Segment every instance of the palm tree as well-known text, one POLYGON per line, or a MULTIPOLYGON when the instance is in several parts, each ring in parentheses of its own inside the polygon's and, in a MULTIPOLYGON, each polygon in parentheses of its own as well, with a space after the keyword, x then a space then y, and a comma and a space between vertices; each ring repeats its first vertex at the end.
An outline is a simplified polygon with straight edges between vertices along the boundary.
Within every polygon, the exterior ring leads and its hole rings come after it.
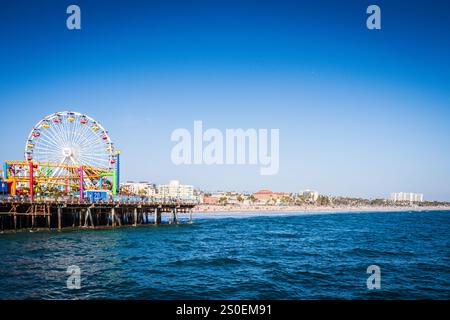
POLYGON ((219 198, 219 203, 222 204, 226 204, 228 199, 226 198, 228 197, 223 196, 219 198))

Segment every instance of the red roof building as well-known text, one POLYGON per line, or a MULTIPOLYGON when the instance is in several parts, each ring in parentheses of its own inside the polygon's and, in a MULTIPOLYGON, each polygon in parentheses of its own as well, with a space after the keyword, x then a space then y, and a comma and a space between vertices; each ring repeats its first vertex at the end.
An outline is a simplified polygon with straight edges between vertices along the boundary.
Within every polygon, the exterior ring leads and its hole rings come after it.
POLYGON ((254 197, 260 202, 266 202, 272 200, 276 200, 280 199, 285 196, 289 196, 290 194, 286 192, 274 192, 270 190, 266 189, 263 189, 253 194, 254 197))

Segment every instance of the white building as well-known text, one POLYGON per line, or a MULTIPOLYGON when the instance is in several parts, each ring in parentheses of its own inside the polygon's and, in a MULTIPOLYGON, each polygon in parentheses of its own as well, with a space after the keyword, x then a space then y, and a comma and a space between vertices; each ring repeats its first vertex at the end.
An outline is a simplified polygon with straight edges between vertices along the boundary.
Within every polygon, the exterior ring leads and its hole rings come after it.
POLYGON ((423 194, 419 193, 401 192, 397 192, 399 193, 391 193, 391 200, 397 202, 407 201, 412 202, 423 202, 423 194))
POLYGON ((196 198, 194 195, 194 187, 191 185, 184 185, 180 184, 178 180, 173 180, 166 184, 162 185, 158 185, 157 188, 158 196, 162 198, 173 198, 183 200, 195 200, 196 198))
POLYGON ((318 191, 316 191, 307 189, 305 190, 300 192, 300 193, 305 199, 305 200, 309 201, 316 202, 319 196, 319 195, 318 191))
POLYGON ((133 195, 145 196, 150 197, 155 196, 156 192, 156 190, 155 185, 145 181, 141 182, 134 182, 128 181, 130 182, 121 183, 121 189, 126 193, 133 195))

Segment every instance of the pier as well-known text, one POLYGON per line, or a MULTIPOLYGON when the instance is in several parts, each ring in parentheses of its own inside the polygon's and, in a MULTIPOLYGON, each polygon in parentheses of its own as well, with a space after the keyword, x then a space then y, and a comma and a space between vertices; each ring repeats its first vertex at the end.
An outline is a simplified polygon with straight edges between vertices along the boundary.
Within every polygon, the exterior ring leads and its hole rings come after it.
POLYGON ((70 228, 89 228, 93 229, 102 228, 113 228, 123 226, 154 225, 168 224, 173 225, 185 222, 192 223, 192 211, 196 204, 185 203, 137 202, 70 202, 48 201, 37 202, 13 200, 1 200, 0 205, 0 232, 27 230, 60 230, 70 228))
POLYGON ((194 196, 192 187, 185 194, 180 194, 177 190, 156 194, 156 190, 121 190, 120 175, 120 158, 121 152, 117 150, 106 129, 96 120, 85 114, 73 111, 61 111, 46 116, 32 127, 25 144, 24 160, 6 160, 0 167, 0 232, 13 232, 23 230, 53 230, 89 228, 94 229, 127 226, 171 224, 175 225, 185 222, 192 222, 192 210, 198 202, 194 196))

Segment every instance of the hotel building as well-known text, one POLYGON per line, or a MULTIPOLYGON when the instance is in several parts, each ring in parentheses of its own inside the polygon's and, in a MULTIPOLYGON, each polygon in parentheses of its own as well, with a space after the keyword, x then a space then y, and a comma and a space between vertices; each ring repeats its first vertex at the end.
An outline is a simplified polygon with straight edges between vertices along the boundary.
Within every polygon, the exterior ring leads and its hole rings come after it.
POLYGON ((197 197, 194 196, 194 187, 191 185, 184 185, 180 184, 178 180, 171 180, 168 184, 158 185, 157 190, 158 196, 162 198, 168 198, 184 200, 196 200, 197 197))
POLYGON ((399 193, 391 193, 391 200, 395 202, 401 202, 405 201, 414 202, 423 202, 423 194, 419 193, 401 192, 397 192, 399 193))
POLYGON ((253 197, 256 199, 258 203, 264 204, 270 202, 280 203, 279 202, 283 197, 287 197, 291 194, 284 192, 274 192, 270 190, 266 189, 263 189, 253 194, 253 197))

